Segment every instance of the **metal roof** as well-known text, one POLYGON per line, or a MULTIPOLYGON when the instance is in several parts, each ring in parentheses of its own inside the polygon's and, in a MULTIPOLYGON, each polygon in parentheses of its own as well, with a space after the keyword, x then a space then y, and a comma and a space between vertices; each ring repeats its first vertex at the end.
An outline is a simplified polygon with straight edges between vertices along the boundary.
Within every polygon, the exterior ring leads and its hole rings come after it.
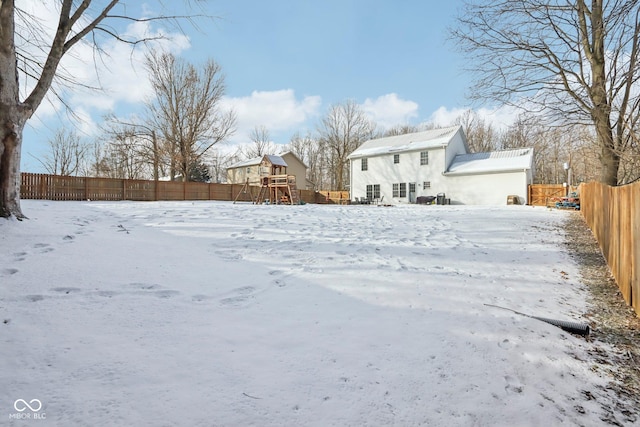
POLYGON ((457 155, 449 168, 445 174, 449 175, 462 174, 485 173, 531 169, 533 160, 533 148, 517 149, 490 152, 474 153, 457 155))
POLYGON ((284 159, 282 157, 274 155, 266 155, 263 157, 265 157, 269 160, 272 165, 277 166, 282 166, 286 167, 288 166, 284 159))
POLYGON ((266 157, 272 165, 277 166, 282 166, 286 167, 288 166, 284 159, 280 156, 272 155, 263 155, 265 156, 256 157, 246 160, 238 162, 228 167, 228 169, 233 169, 241 167, 245 167, 254 166, 260 165, 264 158, 266 157))
POLYGON ((437 129, 433 129, 425 131, 394 136, 368 140, 348 156, 348 158, 356 158, 400 152, 420 150, 430 148, 437 148, 448 145, 461 126, 455 126, 437 129))

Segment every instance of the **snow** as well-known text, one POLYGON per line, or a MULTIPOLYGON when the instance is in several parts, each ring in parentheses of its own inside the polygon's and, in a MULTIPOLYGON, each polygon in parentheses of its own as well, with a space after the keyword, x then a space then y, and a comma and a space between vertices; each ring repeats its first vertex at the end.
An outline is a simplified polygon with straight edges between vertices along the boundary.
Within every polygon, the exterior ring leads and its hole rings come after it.
POLYGON ((616 400, 604 387, 609 380, 587 353, 595 344, 537 320, 484 304, 494 304, 536 316, 584 322, 587 294, 563 243, 562 225, 566 212, 523 206, 485 207, 455 206, 277 206, 205 202, 62 202, 22 201, 28 221, 0 221, 0 425, 200 426, 313 426, 384 425, 483 426, 598 425, 607 405, 614 409, 616 400), (17 399, 41 401, 42 409, 18 411, 17 399))
POLYGON ((445 175, 466 174, 473 174, 489 172, 514 171, 530 170, 532 168, 533 150, 529 148, 524 149, 519 149, 457 155, 445 175))

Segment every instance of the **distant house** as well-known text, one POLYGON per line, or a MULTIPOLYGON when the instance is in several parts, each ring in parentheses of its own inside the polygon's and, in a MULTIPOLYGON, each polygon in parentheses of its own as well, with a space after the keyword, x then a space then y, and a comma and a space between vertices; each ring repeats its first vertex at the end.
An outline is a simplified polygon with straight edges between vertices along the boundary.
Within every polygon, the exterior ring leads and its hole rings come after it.
POLYGON ((295 175, 298 189, 302 189, 311 190, 314 188, 314 184, 307 179, 307 171, 308 167, 301 159, 292 152, 289 151, 279 155, 284 159, 287 164, 287 173, 290 175, 295 175))
POLYGON ((292 175, 296 177, 296 183, 297 189, 311 189, 312 185, 306 178, 306 174, 307 166, 296 156, 291 152, 287 152, 280 155, 266 155, 250 159, 236 163, 227 168, 227 182, 235 184, 244 184, 248 179, 250 184, 255 185, 260 185, 262 177, 270 175, 292 175))
POLYGON ((352 199, 382 200, 386 203, 397 204, 412 203, 443 194, 452 204, 497 205, 506 204, 509 196, 516 196, 519 203, 527 203, 527 187, 533 181, 533 150, 529 148, 483 153, 469 153, 466 137, 461 126, 455 126, 421 132, 369 140, 349 155, 350 165, 350 186, 352 199))

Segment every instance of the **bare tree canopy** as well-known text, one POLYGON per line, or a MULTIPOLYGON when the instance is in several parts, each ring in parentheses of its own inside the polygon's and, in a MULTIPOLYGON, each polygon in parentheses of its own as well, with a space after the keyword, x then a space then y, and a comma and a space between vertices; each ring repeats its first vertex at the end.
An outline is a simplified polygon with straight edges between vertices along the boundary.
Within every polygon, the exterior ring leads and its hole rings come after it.
POLYGON ((145 40, 125 38, 117 29, 119 22, 189 19, 191 17, 163 16, 135 18, 128 14, 127 2, 123 0, 82 0, 58 0, 55 5, 58 15, 57 28, 50 35, 34 20, 23 11, 16 7, 15 0, 1 0, 0 5, 0 207, 0 217, 14 217, 21 219, 25 217, 20 206, 20 166, 23 130, 26 122, 39 107, 59 72, 60 62, 82 39, 93 45, 96 53, 100 52, 99 42, 106 39, 113 39, 133 45, 145 40), (34 60, 16 49, 16 38, 19 38, 20 46, 34 46, 44 53, 42 61, 34 60), (30 90, 21 97, 19 83, 20 70, 36 82, 30 90), (23 27, 25 36, 17 35, 16 24, 23 27))
POLYGON ((621 157, 629 148, 631 141, 637 139, 640 102, 638 80, 640 76, 638 57, 640 53, 640 7, 637 0, 586 1, 552 0, 467 0, 451 33, 462 50, 471 60, 469 69, 477 79, 470 93, 474 100, 489 100, 521 107, 529 111, 541 113, 551 122, 558 124, 589 124, 594 127, 600 149, 600 160, 603 166, 601 180, 611 185, 620 184, 619 170, 621 157))
POLYGON ((468 145, 471 152, 487 152, 497 149, 497 136, 492 125, 473 111, 469 109, 456 119, 455 124, 459 124, 463 127, 467 140, 468 145))
POLYGON ((177 173, 188 181, 192 165, 198 164, 210 148, 233 134, 236 120, 234 111, 223 111, 220 104, 225 90, 224 78, 219 65, 211 59, 200 69, 168 53, 156 53, 148 56, 147 65, 155 97, 148 105, 149 117, 153 128, 158 129, 159 139, 168 145, 167 151, 171 154, 171 179, 175 178, 177 173))
POLYGON ((79 136, 73 131, 67 131, 63 129, 59 129, 52 138, 48 141, 49 151, 40 161, 47 172, 54 175, 61 175, 66 176, 75 175, 82 169, 88 150, 88 146, 82 142, 79 136))
POLYGON ((331 189, 344 190, 349 179, 349 163, 346 157, 372 136, 376 125, 368 119, 359 105, 352 100, 348 100, 341 104, 334 104, 323 119, 319 129, 321 143, 326 149, 332 182, 331 189))
POLYGON ((266 154, 276 154, 277 147, 271 140, 269 130, 263 125, 259 126, 255 126, 250 133, 251 145, 247 147, 244 154, 248 158, 260 157, 266 154))
POLYGON ((322 149, 322 143, 308 132, 305 136, 301 136, 300 133, 295 133, 291 138, 287 148, 307 165, 307 179, 312 182, 315 188, 320 189, 329 188, 327 176, 327 155, 322 149))
MULTIPOLYGON (((151 175, 155 181, 158 181, 163 164, 160 162, 168 157, 168 153, 162 151, 157 136, 157 131, 145 123, 138 121, 135 117, 129 120, 123 120, 111 115, 106 117, 102 127, 103 139, 106 151, 106 156, 112 159, 129 159, 126 163, 135 164, 136 179, 143 179, 151 175)), ((109 176, 120 178, 131 178, 129 176, 110 173, 109 176)), ((122 169, 113 165, 113 170, 122 172, 122 169)), ((106 168, 101 168, 104 173, 106 168)), ((130 171, 135 170, 131 167, 130 171)))

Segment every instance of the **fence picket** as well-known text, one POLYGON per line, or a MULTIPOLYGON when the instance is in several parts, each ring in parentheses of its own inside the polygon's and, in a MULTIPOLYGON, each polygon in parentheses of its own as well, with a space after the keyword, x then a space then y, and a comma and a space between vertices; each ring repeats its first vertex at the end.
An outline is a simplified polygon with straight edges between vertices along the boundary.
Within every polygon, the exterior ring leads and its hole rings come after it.
POLYGON ((581 212, 586 222, 597 240, 611 272, 615 279, 625 301, 634 308, 636 313, 640 315, 640 276, 637 265, 640 261, 640 183, 631 184, 618 187, 612 187, 595 182, 580 185, 581 212))

